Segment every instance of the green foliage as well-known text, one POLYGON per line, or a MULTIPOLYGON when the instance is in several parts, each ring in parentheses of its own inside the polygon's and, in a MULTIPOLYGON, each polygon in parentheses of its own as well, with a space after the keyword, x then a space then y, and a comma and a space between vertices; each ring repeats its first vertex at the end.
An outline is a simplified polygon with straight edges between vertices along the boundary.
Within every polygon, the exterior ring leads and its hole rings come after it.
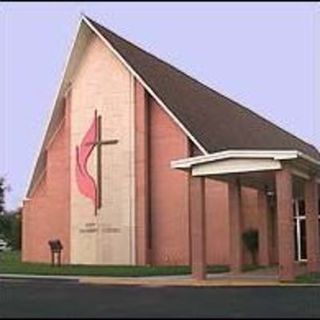
POLYGON ((21 214, 17 214, 13 216, 11 223, 11 230, 10 243, 13 249, 16 250, 20 250, 21 248, 21 235, 22 229, 21 218, 21 214))
POLYGON ((0 214, 3 213, 4 213, 5 207, 5 192, 7 188, 6 186, 4 177, 0 177, 0 214))
POLYGON ((1 215, 0 218, 0 234, 3 239, 7 241, 9 241, 11 234, 11 216, 3 215, 1 215))
POLYGON ((252 258, 252 262, 255 266, 257 264, 256 257, 258 250, 259 245, 258 240, 258 231, 255 229, 248 229, 242 234, 242 238, 245 245, 251 254, 252 258))
POLYGON ((21 216, 20 211, 17 211, 12 214, 8 215, 1 215, 0 218, 0 238, 1 238, 7 241, 10 246, 15 250, 19 250, 21 247, 21 216))
POLYGON ((0 214, 4 214, 5 212, 5 193, 11 190, 10 186, 6 183, 5 178, 2 176, 0 176, 0 214))

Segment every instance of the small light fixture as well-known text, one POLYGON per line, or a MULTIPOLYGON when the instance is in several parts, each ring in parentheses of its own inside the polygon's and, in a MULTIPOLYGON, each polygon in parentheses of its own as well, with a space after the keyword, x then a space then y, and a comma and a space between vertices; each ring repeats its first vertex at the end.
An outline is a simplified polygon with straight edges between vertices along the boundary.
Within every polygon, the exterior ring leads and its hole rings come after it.
POLYGON ((274 191, 267 191, 266 195, 267 193, 267 196, 272 197, 276 194, 275 193, 274 191))

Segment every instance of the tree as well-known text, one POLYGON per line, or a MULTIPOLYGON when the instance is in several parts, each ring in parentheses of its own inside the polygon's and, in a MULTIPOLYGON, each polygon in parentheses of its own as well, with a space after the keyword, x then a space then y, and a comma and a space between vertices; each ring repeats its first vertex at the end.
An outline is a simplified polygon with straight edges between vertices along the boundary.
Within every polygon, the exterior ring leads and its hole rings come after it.
POLYGON ((5 194, 6 188, 5 181, 4 177, 0 177, 0 214, 3 214, 5 210, 5 194))
POLYGON ((0 218, 0 238, 5 239, 3 240, 9 241, 11 232, 11 225, 10 216, 6 215, 1 215, 0 218))
POLYGON ((11 225, 10 240, 10 244, 13 250, 20 250, 21 248, 21 215, 19 214, 14 214, 16 215, 12 216, 11 225))
POLYGON ((0 178, 0 215, 4 214, 5 212, 5 193, 8 191, 10 191, 10 187, 6 182, 4 177, 2 175, 0 178))
POLYGON ((0 238, 6 240, 11 247, 15 250, 20 250, 21 248, 21 210, 20 208, 9 214, 0 216, 0 238))
POLYGON ((255 229, 248 229, 242 234, 242 238, 244 242, 245 245, 251 254, 252 259, 252 263, 255 265, 257 265, 257 254, 259 245, 258 240, 258 231, 255 229))
POLYGON ((0 239, 5 239, 13 249, 18 250, 21 248, 21 214, 22 208, 18 208, 15 210, 10 211, 6 211, 5 206, 5 193, 10 190, 10 186, 6 182, 5 178, 2 176, 0 176, 0 239))

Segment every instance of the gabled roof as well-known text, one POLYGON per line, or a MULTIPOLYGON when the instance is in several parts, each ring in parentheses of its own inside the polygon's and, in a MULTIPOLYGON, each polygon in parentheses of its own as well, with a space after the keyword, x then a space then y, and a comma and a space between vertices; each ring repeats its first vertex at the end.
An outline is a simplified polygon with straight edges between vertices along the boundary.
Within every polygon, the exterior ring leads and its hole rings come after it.
POLYGON ((141 77, 202 146, 209 153, 230 149, 247 149, 298 150, 316 159, 320 159, 320 154, 316 148, 284 130, 253 112, 247 108, 215 91, 196 80, 174 67, 117 35, 91 19, 86 17, 96 29, 116 50, 141 77))
POLYGON ((81 20, 68 61, 53 108, 52 113, 34 169, 27 192, 28 197, 45 167, 46 157, 46 145, 54 133, 63 116, 63 111, 60 104, 64 93, 69 84, 70 76, 76 67, 76 61, 80 59, 83 49, 91 35, 92 28, 111 46, 146 84, 185 130, 200 149, 208 154, 229 149, 262 150, 297 150, 315 159, 320 160, 320 153, 315 147, 284 130, 245 107, 210 88, 189 76, 176 68, 124 39, 88 17, 84 16, 81 20))

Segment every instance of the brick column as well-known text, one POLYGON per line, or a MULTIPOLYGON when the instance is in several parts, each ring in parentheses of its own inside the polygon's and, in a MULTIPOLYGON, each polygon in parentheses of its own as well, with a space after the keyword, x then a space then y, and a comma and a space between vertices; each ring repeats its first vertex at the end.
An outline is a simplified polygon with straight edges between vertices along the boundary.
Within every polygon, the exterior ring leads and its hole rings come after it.
POLYGON ((259 190, 258 191, 258 204, 259 226, 259 261, 260 265, 262 265, 266 266, 270 265, 269 246, 271 245, 269 239, 270 241, 269 232, 269 214, 267 196, 265 191, 259 190))
POLYGON ((65 222, 66 224, 66 230, 67 230, 65 235, 66 239, 64 242, 63 257, 63 263, 71 263, 71 240, 72 242, 71 235, 72 235, 71 228, 71 168, 71 159, 70 155, 71 147, 71 130, 72 108, 72 87, 70 87, 65 96, 65 131, 66 129, 65 141, 66 145, 65 150, 65 171, 66 173, 65 178, 69 186, 65 190, 67 193, 66 197, 67 205, 67 217, 65 222))
POLYGON ((243 252, 242 229, 241 202, 241 184, 237 181, 230 181, 228 184, 229 213, 230 235, 230 271, 236 273, 241 272, 243 261, 243 252))
POLYGON ((205 198, 204 177, 190 177, 189 182, 190 215, 191 233, 191 255, 192 275, 194 279, 200 280, 204 280, 206 277, 206 250, 205 227, 205 198))
POLYGON ((294 267, 294 227, 292 203, 293 199, 292 190, 292 175, 289 168, 286 167, 281 170, 276 171, 276 185, 277 207, 277 213, 278 217, 277 221, 278 227, 278 241, 279 263, 279 276, 280 280, 293 280, 295 276, 294 267))
POLYGON ((319 197, 318 192, 318 186, 314 177, 313 178, 305 182, 305 195, 306 217, 306 225, 307 247, 307 263, 308 271, 311 272, 319 271, 319 238, 318 215, 319 214, 318 201, 319 197))
POLYGON ((149 241, 151 241, 149 232, 150 206, 149 189, 149 135, 148 114, 149 116, 148 107, 148 99, 144 87, 137 81, 135 81, 135 189, 136 199, 135 203, 136 217, 136 261, 138 265, 146 265, 150 263, 149 250, 149 241))

